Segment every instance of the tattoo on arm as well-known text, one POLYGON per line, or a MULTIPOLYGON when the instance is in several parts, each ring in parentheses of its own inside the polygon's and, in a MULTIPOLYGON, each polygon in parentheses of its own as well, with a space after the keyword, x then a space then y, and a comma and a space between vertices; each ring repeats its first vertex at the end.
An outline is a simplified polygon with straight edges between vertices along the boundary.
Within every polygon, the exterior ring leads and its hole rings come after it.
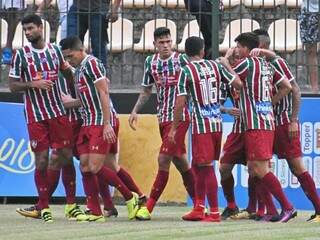
POLYGON ((133 110, 133 112, 138 113, 149 99, 151 95, 152 91, 152 87, 144 87, 142 94, 141 92, 138 99, 133 110))
POLYGON ((295 121, 298 120, 298 115, 300 110, 301 94, 300 89, 294 79, 291 84, 292 86, 292 98, 293 96, 292 110, 291 121, 295 121))

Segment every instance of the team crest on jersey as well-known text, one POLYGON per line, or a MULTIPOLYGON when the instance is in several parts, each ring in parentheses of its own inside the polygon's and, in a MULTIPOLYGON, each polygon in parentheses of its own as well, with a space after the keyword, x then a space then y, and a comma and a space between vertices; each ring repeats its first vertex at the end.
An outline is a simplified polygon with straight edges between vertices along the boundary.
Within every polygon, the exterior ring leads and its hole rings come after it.
POLYGON ((37 147, 37 140, 31 140, 30 144, 33 150, 34 149, 37 147))

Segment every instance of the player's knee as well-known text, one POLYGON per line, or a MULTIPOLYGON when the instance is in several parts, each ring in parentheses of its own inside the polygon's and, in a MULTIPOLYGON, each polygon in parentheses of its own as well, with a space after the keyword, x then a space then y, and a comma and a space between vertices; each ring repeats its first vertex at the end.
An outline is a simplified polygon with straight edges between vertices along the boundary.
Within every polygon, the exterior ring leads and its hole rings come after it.
POLYGON ((289 167, 291 171, 296 177, 300 175, 306 171, 306 170, 302 162, 302 161, 297 160, 288 161, 291 163, 289 163, 289 167))
POLYGON ((158 158, 158 165, 159 169, 164 170, 169 170, 171 161, 171 158, 167 156, 161 155, 158 158))
POLYGON ((226 164, 220 164, 219 166, 219 170, 221 177, 221 178, 225 178, 229 177, 232 173, 232 170, 233 166, 230 166, 226 164))
POLYGON ((98 173, 100 170, 102 166, 102 164, 95 162, 89 161, 88 168, 89 166, 89 171, 94 174, 98 173))
POLYGON ((36 164, 36 169, 40 170, 44 170, 47 169, 48 165, 48 160, 43 158, 39 158, 39 160, 38 158, 36 162, 35 166, 36 164))

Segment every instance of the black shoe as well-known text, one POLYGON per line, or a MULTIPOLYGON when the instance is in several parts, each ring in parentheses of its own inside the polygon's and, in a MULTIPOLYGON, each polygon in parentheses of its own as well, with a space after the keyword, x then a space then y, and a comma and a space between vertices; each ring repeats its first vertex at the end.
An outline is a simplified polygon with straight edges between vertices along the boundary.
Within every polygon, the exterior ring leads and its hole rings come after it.
POLYGON ((118 216, 118 212, 116 208, 112 208, 112 209, 107 210, 109 209, 104 209, 104 216, 108 218, 111 217, 116 217, 118 216))
POLYGON ((239 213, 239 209, 238 207, 232 208, 226 207, 223 211, 221 215, 221 220, 226 220, 232 216, 237 215, 235 214, 239 213))

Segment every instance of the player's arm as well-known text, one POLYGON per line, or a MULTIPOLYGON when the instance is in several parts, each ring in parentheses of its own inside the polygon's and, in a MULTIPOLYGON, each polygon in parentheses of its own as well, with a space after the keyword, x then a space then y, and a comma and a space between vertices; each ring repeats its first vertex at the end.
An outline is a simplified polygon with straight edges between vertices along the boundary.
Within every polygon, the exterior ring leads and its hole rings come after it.
POLYGON ((81 106, 81 102, 80 99, 76 98, 74 98, 69 94, 67 94, 61 93, 61 99, 65 108, 67 109, 74 108, 79 108, 81 106))
POLYGON ((274 68, 274 77, 273 75, 274 80, 274 84, 276 84, 278 88, 278 90, 276 94, 272 97, 272 104, 273 106, 277 104, 282 98, 289 94, 292 89, 292 87, 287 77, 274 68))
POLYGON ((177 88, 177 96, 175 101, 174 112, 174 116, 170 131, 169 131, 168 135, 169 141, 175 143, 175 138, 176 130, 178 127, 179 123, 182 119, 184 108, 187 102, 188 98, 187 99, 188 93, 188 76, 183 68, 182 68, 180 72, 177 88))
POLYGON ((129 119, 129 123, 130 127, 134 130, 136 130, 136 125, 138 117, 138 114, 142 108, 149 99, 152 93, 152 86, 143 86, 142 89, 141 93, 140 93, 137 101, 130 115, 129 119))
POLYGON ((106 78, 103 78, 96 81, 95 82, 95 86, 98 92, 102 107, 103 116, 104 122, 103 121, 104 126, 103 133, 103 139, 108 141, 109 143, 113 143, 116 141, 116 137, 113 129, 110 122, 111 117, 110 110, 110 100, 108 82, 110 81, 106 78))
POLYGON ((300 89, 298 85, 295 80, 290 81, 292 88, 292 102, 293 100, 292 107, 292 114, 290 119, 289 130, 289 137, 291 138, 298 137, 299 133, 298 116, 300 110, 301 94, 300 89))
POLYGON ((21 76, 22 78, 23 73, 20 54, 16 51, 15 50, 13 57, 10 68, 9 73, 9 88, 11 92, 16 92, 25 91, 29 89, 35 88, 47 90, 51 89, 54 83, 50 80, 41 80, 26 82, 21 81, 21 76))
POLYGON ((269 61, 273 60, 276 56, 276 53, 270 50, 266 49, 259 48, 255 48, 251 50, 250 55, 250 56, 255 57, 267 57, 265 58, 269 61))
POLYGON ((233 79, 230 83, 233 87, 239 90, 243 87, 243 84, 240 79, 238 75, 233 69, 230 64, 228 59, 224 57, 220 57, 219 60, 220 63, 224 66, 227 71, 233 75, 233 79))

